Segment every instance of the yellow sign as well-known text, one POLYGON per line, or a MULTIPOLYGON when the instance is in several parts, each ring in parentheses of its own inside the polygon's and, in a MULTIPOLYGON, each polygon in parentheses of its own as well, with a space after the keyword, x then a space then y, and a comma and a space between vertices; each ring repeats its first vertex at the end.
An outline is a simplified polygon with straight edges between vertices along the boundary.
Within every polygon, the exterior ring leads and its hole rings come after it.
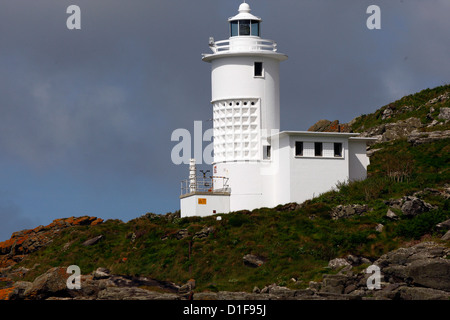
POLYGON ((205 198, 198 198, 198 204, 201 205, 206 205, 207 203, 207 199, 205 198))

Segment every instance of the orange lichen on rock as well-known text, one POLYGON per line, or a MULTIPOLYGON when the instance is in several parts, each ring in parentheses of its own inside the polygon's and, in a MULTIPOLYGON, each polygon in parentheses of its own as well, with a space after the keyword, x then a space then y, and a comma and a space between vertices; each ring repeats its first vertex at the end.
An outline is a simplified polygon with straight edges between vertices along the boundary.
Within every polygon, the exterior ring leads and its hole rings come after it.
POLYGON ((54 236, 58 234, 61 230, 72 226, 85 225, 96 225, 102 223, 103 219, 87 216, 80 217, 73 217, 60 219, 56 219, 50 224, 46 226, 39 226, 35 228, 14 232, 9 240, 0 242, 0 268, 5 268, 15 264, 19 259, 14 259, 14 257, 18 257, 35 251, 49 244, 52 240, 54 236))
POLYGON ((14 288, 12 287, 10 288, 6 288, 0 289, 0 300, 9 300, 10 293, 11 294, 14 290, 14 288))

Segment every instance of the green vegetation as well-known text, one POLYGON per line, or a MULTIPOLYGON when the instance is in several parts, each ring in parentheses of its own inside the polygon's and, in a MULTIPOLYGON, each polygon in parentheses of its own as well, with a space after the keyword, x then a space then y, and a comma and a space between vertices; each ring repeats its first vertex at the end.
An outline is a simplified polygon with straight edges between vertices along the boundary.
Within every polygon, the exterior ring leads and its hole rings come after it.
MULTIPOLYGON (((372 146, 381 149, 372 156, 367 180, 337 185, 335 189, 306 202, 299 209, 292 211, 282 211, 282 206, 230 213, 217 220, 217 216, 184 218, 171 221, 151 215, 145 215, 125 223, 119 220, 109 220, 102 224, 94 226, 80 226, 67 229, 47 247, 30 255, 15 267, 32 268, 24 280, 30 280, 54 266, 79 265, 84 275, 100 267, 108 267, 115 273, 146 276, 181 284, 193 277, 196 281, 198 290, 240 290, 251 291, 254 286, 262 287, 272 283, 298 288, 306 287, 311 280, 320 281, 323 274, 331 272, 326 267, 330 259, 351 254, 374 259, 385 253, 408 243, 423 239, 439 239, 444 232, 434 228, 437 223, 450 218, 450 200, 432 193, 423 192, 423 200, 439 208, 410 218, 403 216, 400 210, 393 210, 401 218, 397 221, 390 220, 385 216, 388 208, 384 201, 393 198, 399 198, 427 188, 441 188, 450 181, 450 139, 414 146, 404 139, 372 146), (367 204, 372 210, 361 216, 337 220, 330 219, 330 209, 341 204, 367 204), (265 258, 265 263, 256 269, 244 265, 243 256, 247 254, 252 254, 265 258), (193 235, 206 226, 214 226, 214 231, 205 239, 193 239, 193 235), (83 241, 99 235, 105 236, 100 242, 91 246, 82 246, 83 241), (180 229, 187 229, 189 236, 179 240, 175 237, 180 229), (374 230, 379 223, 384 225, 382 233, 374 230), (392 176, 395 171, 401 172, 401 176, 392 176), (294 283, 291 278, 301 280, 294 283)), ((419 106, 448 90, 450 86, 444 86, 406 97, 392 104, 396 109, 408 105, 419 106)), ((354 125, 358 128, 380 123, 380 110, 373 114, 363 117, 354 125)))
MULTIPOLYGON (((384 123, 391 123, 400 120, 404 120, 413 117, 421 119, 422 123, 427 123, 431 121, 426 117, 430 110, 430 106, 426 104, 430 100, 450 91, 450 85, 445 85, 431 89, 425 89, 418 93, 406 96, 377 110, 376 112, 368 115, 362 115, 356 119, 352 126, 353 132, 360 132, 384 123), (392 109, 396 113, 395 117, 382 120, 383 112, 388 108, 392 109)), ((441 107, 450 107, 450 99, 444 102, 433 106, 435 110, 432 112, 432 116, 436 118, 441 107)), ((441 126, 432 130, 446 130, 450 129, 450 123, 444 125, 442 120, 441 126)))

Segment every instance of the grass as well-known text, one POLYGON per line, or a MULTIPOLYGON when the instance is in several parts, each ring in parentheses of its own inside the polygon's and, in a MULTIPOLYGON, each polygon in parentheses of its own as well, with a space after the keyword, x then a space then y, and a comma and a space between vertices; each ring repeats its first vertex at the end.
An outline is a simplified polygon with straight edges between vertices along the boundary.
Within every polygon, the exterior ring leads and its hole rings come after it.
MULTIPOLYGON (((369 115, 364 114, 356 118, 354 123, 352 125, 352 130, 355 132, 360 132, 379 125, 407 119, 411 117, 419 118, 424 124, 432 121, 427 118, 431 106, 425 104, 430 100, 449 91, 450 91, 450 85, 445 85, 430 89, 426 89, 414 94, 406 96, 377 110, 377 111, 369 115), (396 112, 395 117, 382 120, 383 111, 388 108, 389 108, 396 112)), ((440 103, 433 104, 434 111, 432 115, 435 119, 438 115, 441 107, 450 107, 450 100, 440 103)), ((447 124, 440 129, 444 129, 448 128, 449 124, 447 124)))

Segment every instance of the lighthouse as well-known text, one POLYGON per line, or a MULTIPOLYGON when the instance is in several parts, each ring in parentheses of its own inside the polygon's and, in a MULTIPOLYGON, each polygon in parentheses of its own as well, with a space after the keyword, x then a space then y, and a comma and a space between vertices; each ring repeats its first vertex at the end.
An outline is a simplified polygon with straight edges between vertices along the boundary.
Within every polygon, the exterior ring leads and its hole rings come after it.
POLYGON ((211 100, 213 120, 214 152, 212 175, 193 178, 195 167, 190 165, 190 178, 182 183, 182 190, 180 198, 181 216, 202 216, 246 209, 250 210, 262 207, 272 207, 283 203, 304 201, 310 197, 329 190, 339 182, 365 178, 368 161, 366 154, 366 142, 371 139, 358 137, 356 133, 331 133, 300 131, 280 131, 280 63, 288 59, 287 55, 280 53, 276 42, 262 37, 261 32, 262 19, 252 14, 249 4, 244 2, 239 6, 238 14, 228 19, 229 27, 229 39, 217 41, 212 37, 208 40, 211 53, 203 54, 202 60, 211 65, 211 100))

